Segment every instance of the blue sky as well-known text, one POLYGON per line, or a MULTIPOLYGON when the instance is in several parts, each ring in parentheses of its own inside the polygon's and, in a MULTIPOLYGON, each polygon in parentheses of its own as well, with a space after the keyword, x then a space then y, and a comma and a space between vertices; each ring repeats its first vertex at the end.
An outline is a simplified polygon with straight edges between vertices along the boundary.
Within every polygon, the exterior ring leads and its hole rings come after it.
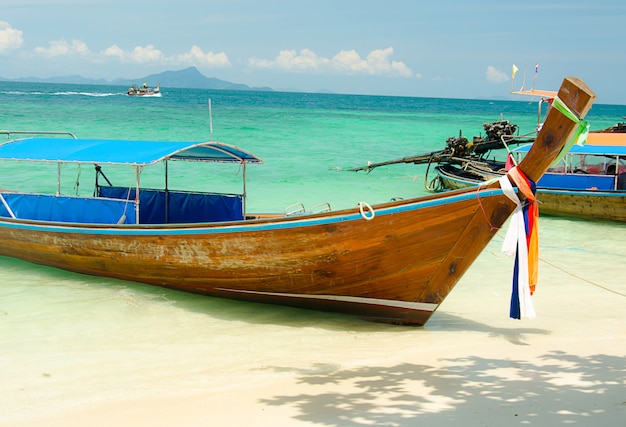
POLYGON ((626 40, 626 6, 624 0, 568 1, 494 1, 440 0, 424 2, 415 0, 106 0, 0 0, 0 77, 7 78, 77 75, 112 80, 119 77, 133 79, 160 72, 195 66, 206 76, 254 86, 268 86, 277 90, 320 91, 361 94, 469 98, 506 98, 512 85, 519 90, 526 73, 525 86, 532 87, 537 62, 537 88, 557 89, 563 77, 573 75, 583 78, 598 95, 597 102, 626 105, 625 65, 624 44, 626 40), (513 63, 519 67, 515 82, 511 81, 513 63))

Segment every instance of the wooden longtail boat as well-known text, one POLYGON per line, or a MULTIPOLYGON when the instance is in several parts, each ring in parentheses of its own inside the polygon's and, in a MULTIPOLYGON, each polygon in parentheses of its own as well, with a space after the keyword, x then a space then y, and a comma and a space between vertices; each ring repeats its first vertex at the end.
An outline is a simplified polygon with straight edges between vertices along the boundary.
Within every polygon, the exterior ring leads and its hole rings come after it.
MULTIPOLYGON (((260 163, 260 159, 236 147, 217 143, 171 143, 86 140, 63 138, 37 137, 13 140, 0 145, 0 160, 35 161, 105 165, 122 163, 133 166, 137 172, 136 186, 127 189, 98 184, 95 197, 81 197, 33 194, 2 191, 0 209, 0 254, 90 275, 112 277, 214 296, 349 313, 371 320, 423 326, 516 207, 496 182, 479 191, 470 189, 390 202, 374 206, 361 203, 356 208, 307 214, 259 216, 245 212, 245 185, 242 194, 214 194, 172 191, 166 187, 162 190, 140 188, 139 174, 143 168, 158 161, 233 162, 239 164, 260 163)), ((534 145, 519 168, 530 180, 537 181, 564 147, 579 125, 553 108, 534 145)), ((585 117, 596 96, 578 78, 566 78, 558 95, 576 117, 585 117)))
MULTIPOLYGON (((585 146, 574 146, 557 166, 550 168, 537 183, 537 198, 541 204, 541 213, 545 215, 594 220, 626 222, 626 133, 589 132, 585 146)), ((470 162, 462 166, 446 163, 439 164, 435 169, 441 187, 445 189, 455 189, 473 187, 504 174, 504 164, 496 166, 482 162, 470 162)), ((523 146, 512 150, 514 155, 522 156, 529 152, 530 146, 523 146)))

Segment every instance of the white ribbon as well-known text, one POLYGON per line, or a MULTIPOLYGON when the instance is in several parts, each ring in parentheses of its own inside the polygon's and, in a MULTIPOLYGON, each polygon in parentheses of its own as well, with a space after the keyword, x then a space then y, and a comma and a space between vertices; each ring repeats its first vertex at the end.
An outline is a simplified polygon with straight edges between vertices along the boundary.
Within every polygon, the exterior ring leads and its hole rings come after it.
POLYGON ((510 220, 510 223, 502 247, 502 252, 509 256, 515 256, 516 248, 518 255, 518 290, 520 306, 520 313, 521 317, 533 318, 536 316, 531 297, 529 281, 528 252, 524 216, 521 203, 510 182, 506 174, 499 179, 500 187, 505 195, 516 204, 515 210, 510 220))

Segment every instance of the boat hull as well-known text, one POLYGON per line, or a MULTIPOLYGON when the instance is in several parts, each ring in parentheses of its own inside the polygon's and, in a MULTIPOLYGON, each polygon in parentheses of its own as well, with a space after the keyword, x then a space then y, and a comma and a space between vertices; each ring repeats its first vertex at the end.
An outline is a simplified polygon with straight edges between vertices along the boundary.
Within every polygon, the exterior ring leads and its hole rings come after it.
POLYGON ((539 188, 537 191, 537 198, 540 203, 540 209, 541 213, 546 215, 581 219, 592 220, 626 222, 626 191, 603 191, 585 190, 545 189, 539 188))
POLYGON ((215 226, 142 227, 133 225, 122 228, 67 226, 11 220, 0 221, 0 254, 81 273, 140 282, 207 295, 349 313, 372 320, 402 324, 423 325, 457 282, 512 211, 513 205, 497 188, 480 193, 480 202, 475 191, 430 198, 424 201, 389 204, 376 209, 374 219, 367 220, 358 209, 308 218, 284 218, 280 220, 259 220, 215 226))
POLYGON ((500 173, 495 172, 489 173, 485 171, 481 174, 477 174, 470 170, 466 170, 451 164, 441 164, 435 168, 440 185, 440 188, 447 190, 453 190, 464 189, 472 187, 476 187, 487 180, 496 179, 504 175, 504 172, 500 173))
MULTIPOLYGON (((540 203, 540 214, 545 215, 588 220, 626 222, 626 190, 611 190, 607 191, 541 187, 541 179, 537 188, 537 198, 540 203)), ((440 186, 447 190, 456 190, 464 188, 476 187, 483 182, 482 177, 474 177, 457 167, 450 165, 436 167, 440 186)), ((545 174, 544 179, 552 175, 558 177, 566 186, 568 179, 568 175, 556 174, 545 174)), ((489 179, 497 178, 502 175, 494 173, 489 179)))

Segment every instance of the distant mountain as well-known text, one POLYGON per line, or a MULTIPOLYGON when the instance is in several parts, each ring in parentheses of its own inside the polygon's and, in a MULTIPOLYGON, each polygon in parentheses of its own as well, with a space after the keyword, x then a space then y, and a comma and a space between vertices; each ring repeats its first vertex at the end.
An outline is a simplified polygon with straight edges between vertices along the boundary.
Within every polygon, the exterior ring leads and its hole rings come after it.
POLYGON ((177 71, 168 71, 156 74, 149 75, 141 78, 129 80, 127 79, 115 79, 112 84, 121 85, 129 85, 147 82, 153 86, 160 82, 162 86, 177 88, 217 89, 228 90, 255 90, 272 91, 272 89, 267 87, 261 88, 253 88, 244 84, 233 83, 215 78, 209 78, 204 75, 195 67, 191 67, 177 71))
MULTIPOLYGON (((13 81, 45 83, 89 84, 98 85, 112 85, 127 86, 139 84, 146 82, 151 86, 156 86, 157 83, 161 83, 161 86, 176 88, 207 89, 236 90, 242 90, 273 91, 268 87, 251 87, 244 84, 233 83, 215 78, 210 78, 205 76, 195 67, 190 67, 185 69, 177 71, 168 71, 133 79, 118 78, 111 82, 104 79, 98 79, 86 78, 76 75, 45 78, 38 78, 32 77, 16 79, 9 79, 13 81)), ((0 78, 0 80, 9 80, 5 79, 0 78)))

